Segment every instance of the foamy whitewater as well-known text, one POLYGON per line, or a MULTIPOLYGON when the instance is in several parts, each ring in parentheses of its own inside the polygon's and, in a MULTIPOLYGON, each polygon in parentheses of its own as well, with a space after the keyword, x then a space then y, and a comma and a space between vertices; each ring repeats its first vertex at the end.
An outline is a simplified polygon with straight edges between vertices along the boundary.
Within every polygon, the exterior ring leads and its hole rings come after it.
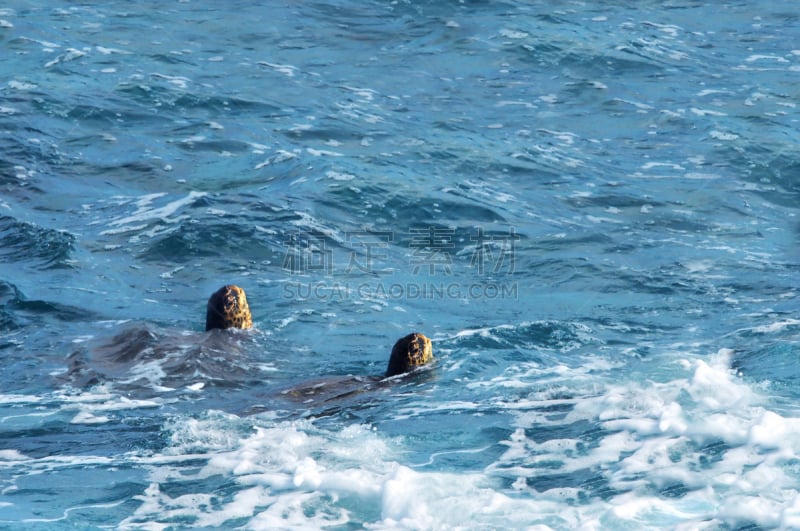
POLYGON ((0 349, 0 527, 4 529, 338 529, 646 529, 800 529, 800 329, 799 24, 791 8, 779 3, 615 2, 231 2, 191 0, 168 3, 12 2, 0 8, 0 349), (246 289, 255 329, 203 332, 206 299, 228 282, 246 289), (433 339, 434 364, 403 377, 383 378, 393 342, 413 330, 433 339))

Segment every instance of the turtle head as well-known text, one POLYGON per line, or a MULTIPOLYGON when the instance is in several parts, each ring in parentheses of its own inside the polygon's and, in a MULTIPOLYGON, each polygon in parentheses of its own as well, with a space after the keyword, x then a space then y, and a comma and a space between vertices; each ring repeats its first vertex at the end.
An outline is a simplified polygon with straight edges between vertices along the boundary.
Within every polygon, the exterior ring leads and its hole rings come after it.
POLYGON ((225 285, 210 296, 207 306, 206 325, 206 331, 217 328, 221 329, 234 328, 247 329, 252 327, 252 318, 244 290, 238 286, 232 285, 225 285))
POLYGON ((431 340, 421 333, 412 333, 396 341, 392 350, 386 375, 388 377, 408 372, 417 367, 428 364, 433 358, 431 340))

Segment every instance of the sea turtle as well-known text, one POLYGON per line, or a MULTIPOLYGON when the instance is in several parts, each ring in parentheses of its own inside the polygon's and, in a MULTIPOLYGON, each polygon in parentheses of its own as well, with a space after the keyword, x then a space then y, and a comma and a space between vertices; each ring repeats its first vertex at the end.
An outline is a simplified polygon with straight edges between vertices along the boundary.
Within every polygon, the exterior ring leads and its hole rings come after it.
MULTIPOLYGON (((236 285, 225 285, 211 295, 208 301, 206 317, 206 330, 234 328, 247 329, 252 328, 252 318, 244 290, 236 285)), ((393 347, 385 376, 390 377, 408 372, 418 367, 426 365, 433 360, 431 341, 423 334, 414 332, 398 340, 393 347)))
MULTIPOLYGON (((360 397, 367 392, 376 391, 390 384, 390 378, 405 374, 430 363, 433 359, 431 340, 421 333, 413 332, 397 340, 392 349, 386 371, 383 376, 323 376, 279 391, 272 399, 281 397, 289 402, 287 407, 291 409, 291 403, 304 405, 304 413, 316 416, 327 416, 340 411, 344 408, 358 406, 360 397)), ((244 290, 236 285, 226 285, 211 295, 207 305, 206 330, 236 328, 248 329, 252 327, 252 321, 244 290)), ((272 409, 268 405, 254 404, 245 413, 252 414, 272 409)))
MULTIPOLYGON (((286 409, 291 409, 299 404, 304 408, 299 412, 301 416, 323 417, 337 414, 346 410, 352 413, 357 410, 374 404, 374 398, 383 392, 387 391, 395 386, 397 378, 431 362, 433 358, 431 342, 424 334, 414 332, 399 339, 393 347, 386 373, 382 376, 349 375, 345 376, 323 376, 280 391, 276 397, 281 397, 287 401, 286 409)), ((259 412, 269 409, 256 405, 251 412, 259 412)), ((405 381, 404 384, 414 385, 419 382, 415 377, 414 381, 405 381)))
MULTIPOLYGON (((185 389, 199 389, 208 384, 240 388, 245 392, 254 390, 253 383, 271 385, 259 370, 255 370, 247 351, 258 348, 260 336, 256 334, 221 334, 226 329, 250 329, 254 325, 244 289, 234 285, 225 285, 210 296, 207 303, 205 334, 161 328, 150 323, 135 321, 125 323, 121 330, 115 326, 101 331, 98 336, 79 343, 79 347, 68 356, 69 368, 62 378, 72 386, 84 387, 110 381, 129 392, 151 393, 185 389)), ((289 389, 278 390, 275 396, 308 403, 327 402, 363 392, 386 380, 411 371, 432 361, 431 341, 421 333, 412 333, 398 340, 393 347, 386 373, 380 376, 321 377, 315 381, 302 383, 289 389)))
MULTIPOLYGON (((243 384, 256 376, 248 363, 245 345, 257 338, 241 336, 234 339, 225 334, 198 334, 162 328, 147 322, 132 321, 124 324, 122 329, 112 327, 110 336, 102 331, 95 337, 80 343, 80 347, 68 356, 69 368, 64 377, 70 384, 84 387, 107 381, 114 381, 119 385, 132 389, 156 389, 160 392, 170 389, 179 389, 202 382, 213 382, 220 385, 243 384)), ((207 303, 206 330, 234 328, 247 329, 252 327, 252 318, 244 290, 234 285, 225 285, 210 296, 207 303)))

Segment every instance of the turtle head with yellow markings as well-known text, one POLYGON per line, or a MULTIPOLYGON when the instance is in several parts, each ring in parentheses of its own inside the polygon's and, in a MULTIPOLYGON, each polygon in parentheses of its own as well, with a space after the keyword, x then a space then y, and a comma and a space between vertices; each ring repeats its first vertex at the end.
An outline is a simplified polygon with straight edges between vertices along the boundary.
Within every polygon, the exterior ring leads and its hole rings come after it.
POLYGON ((226 329, 230 328, 249 329, 253 326, 252 318, 244 290, 236 285, 226 285, 212 294, 208 300, 206 320, 206 331, 214 329, 226 329))

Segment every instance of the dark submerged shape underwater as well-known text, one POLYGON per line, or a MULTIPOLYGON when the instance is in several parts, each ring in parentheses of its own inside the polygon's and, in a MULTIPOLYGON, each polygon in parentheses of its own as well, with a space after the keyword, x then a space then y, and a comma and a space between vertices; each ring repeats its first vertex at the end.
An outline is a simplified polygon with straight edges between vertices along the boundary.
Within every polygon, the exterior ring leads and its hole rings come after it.
POLYGON ((208 301, 206 319, 206 331, 218 328, 222 329, 233 328, 248 329, 252 327, 252 318, 244 290, 236 285, 226 285, 221 288, 211 295, 208 301))
POLYGON ((391 353, 387 370, 386 377, 389 377, 411 371, 416 368, 428 364, 433 358, 431 341, 424 334, 414 332, 402 338, 395 343, 391 353))

